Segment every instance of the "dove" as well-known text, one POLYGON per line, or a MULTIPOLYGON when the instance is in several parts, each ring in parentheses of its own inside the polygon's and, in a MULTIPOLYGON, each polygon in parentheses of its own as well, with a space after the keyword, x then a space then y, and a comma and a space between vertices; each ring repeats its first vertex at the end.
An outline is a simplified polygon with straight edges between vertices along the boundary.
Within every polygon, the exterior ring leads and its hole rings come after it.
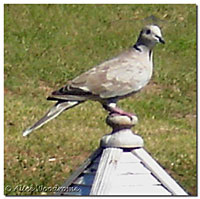
POLYGON ((128 113, 117 107, 117 102, 121 99, 125 98, 139 91, 148 84, 152 76, 153 70, 153 48, 158 43, 165 43, 159 26, 154 24, 146 25, 141 31, 135 44, 128 49, 116 56, 98 65, 70 81, 64 86, 58 90, 54 91, 47 99, 48 100, 56 101, 55 105, 38 121, 32 126, 23 131, 23 136, 27 136, 33 131, 39 128, 65 111, 82 103, 88 100, 92 100, 100 102, 105 110, 107 110, 110 114, 114 113, 115 114, 125 115, 131 118, 134 114, 128 113))

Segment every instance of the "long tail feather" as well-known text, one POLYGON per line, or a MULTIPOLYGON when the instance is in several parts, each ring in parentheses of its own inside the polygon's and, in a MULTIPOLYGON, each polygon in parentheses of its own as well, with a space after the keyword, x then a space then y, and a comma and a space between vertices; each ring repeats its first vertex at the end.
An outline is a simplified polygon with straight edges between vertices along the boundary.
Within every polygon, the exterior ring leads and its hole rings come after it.
POLYGON ((32 126, 30 127, 24 131, 23 132, 23 136, 27 136, 29 134, 33 131, 39 128, 45 124, 46 123, 53 119, 59 115, 64 111, 77 105, 81 102, 79 101, 68 101, 66 102, 59 102, 54 105, 43 117, 32 126))

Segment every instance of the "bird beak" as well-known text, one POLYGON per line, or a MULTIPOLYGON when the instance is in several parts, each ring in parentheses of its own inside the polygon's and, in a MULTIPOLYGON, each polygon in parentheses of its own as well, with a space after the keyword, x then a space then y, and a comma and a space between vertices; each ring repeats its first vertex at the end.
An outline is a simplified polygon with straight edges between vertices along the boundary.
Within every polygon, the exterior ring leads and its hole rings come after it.
POLYGON ((159 41, 160 43, 165 44, 165 42, 163 38, 159 37, 159 41))
POLYGON ((156 35, 157 41, 163 44, 165 44, 165 42, 163 38, 159 36, 156 35))

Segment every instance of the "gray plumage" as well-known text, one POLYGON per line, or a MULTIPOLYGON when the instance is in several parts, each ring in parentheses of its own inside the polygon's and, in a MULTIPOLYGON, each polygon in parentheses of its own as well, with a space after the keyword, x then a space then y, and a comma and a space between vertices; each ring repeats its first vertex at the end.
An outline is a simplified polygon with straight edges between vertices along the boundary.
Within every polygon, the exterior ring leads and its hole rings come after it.
POLYGON ((152 59, 153 55, 153 48, 157 42, 164 43, 161 32, 160 28, 156 25, 148 25, 142 29, 136 43, 133 47, 113 58, 109 60, 102 63, 77 77, 70 82, 68 84, 57 91, 55 91, 46 99, 58 101, 45 115, 45 116, 32 126, 23 132, 23 136, 27 135, 49 121, 57 116, 64 111, 81 103, 87 100, 92 100, 99 101, 103 106, 108 111, 126 115, 130 116, 131 114, 127 113, 116 107, 116 104, 119 99, 126 97, 138 91, 148 84, 151 78, 153 71, 153 63, 152 59))

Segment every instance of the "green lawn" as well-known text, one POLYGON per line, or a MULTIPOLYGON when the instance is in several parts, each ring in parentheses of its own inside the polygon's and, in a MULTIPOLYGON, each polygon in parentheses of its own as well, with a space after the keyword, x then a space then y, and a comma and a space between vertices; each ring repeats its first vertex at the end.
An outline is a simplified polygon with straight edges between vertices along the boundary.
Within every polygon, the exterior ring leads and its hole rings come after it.
POLYGON ((103 110, 99 103, 89 101, 66 112, 59 117, 26 138, 22 137, 22 130, 31 125, 44 114, 54 103, 46 101, 46 97, 54 90, 59 88, 69 80, 99 63, 113 56, 134 44, 141 28, 151 20, 143 20, 152 15, 161 19, 161 25, 166 44, 156 46, 154 53, 154 77, 148 86, 136 95, 120 101, 119 106, 127 111, 137 113, 140 122, 134 127, 134 131, 142 136, 145 142, 145 147, 152 155, 176 180, 184 189, 192 195, 196 195, 196 5, 4 5, 4 93, 5 99, 4 103, 5 155, 5 195, 30 195, 53 194, 34 190, 24 191, 21 187, 50 186, 61 185, 80 164, 98 147, 100 138, 105 134, 110 132, 110 128, 105 123, 107 112, 103 110))

